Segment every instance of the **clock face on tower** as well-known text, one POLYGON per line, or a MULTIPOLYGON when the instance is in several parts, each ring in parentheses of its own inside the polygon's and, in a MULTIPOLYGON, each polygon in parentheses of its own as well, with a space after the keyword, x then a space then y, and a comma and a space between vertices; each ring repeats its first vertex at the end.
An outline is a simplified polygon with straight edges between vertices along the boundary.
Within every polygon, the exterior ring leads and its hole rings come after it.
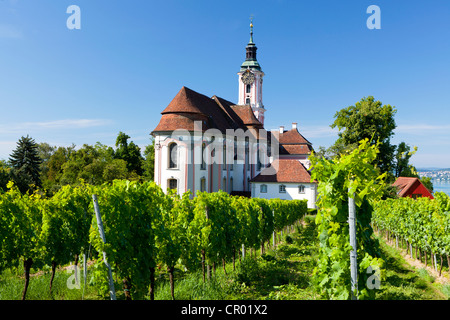
POLYGON ((246 70, 246 71, 242 76, 242 82, 247 85, 251 85, 255 80, 255 76, 250 70, 246 70))

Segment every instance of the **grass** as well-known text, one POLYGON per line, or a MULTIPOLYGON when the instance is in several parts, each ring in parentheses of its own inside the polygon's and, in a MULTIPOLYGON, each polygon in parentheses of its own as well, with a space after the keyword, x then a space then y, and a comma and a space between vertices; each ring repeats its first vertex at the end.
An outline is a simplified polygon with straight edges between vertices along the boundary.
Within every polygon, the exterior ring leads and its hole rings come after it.
POLYGON ((383 258, 386 263, 386 278, 381 287, 381 292, 376 298, 382 300, 444 300, 450 297, 433 286, 434 278, 423 268, 417 270, 407 263, 398 250, 388 245, 382 238, 378 238, 380 241, 383 258))
MULTIPOLYGON (((256 258, 248 256, 241 261, 237 260, 235 270, 231 262, 226 264, 226 275, 220 265, 210 279, 204 282, 201 271, 185 272, 177 268, 175 274, 175 299, 180 300, 302 300, 320 299, 311 283, 311 278, 317 258, 318 244, 314 222, 314 216, 306 216, 304 225, 297 225, 292 233, 283 236, 282 241, 274 248, 270 248, 262 255, 258 253, 256 258)), ((386 275, 377 294, 377 299, 384 300, 442 300, 450 299, 450 285, 441 285, 423 268, 416 269, 408 265, 397 249, 386 244, 384 240, 379 238, 383 257, 386 263, 386 275)), ((56 272, 52 293, 49 292, 50 271, 46 270, 39 276, 32 276, 26 299, 33 300, 86 300, 105 299, 97 295, 98 289, 88 274, 87 285, 83 293, 83 281, 81 281, 81 288, 69 290, 66 282, 74 274, 61 269, 56 272)), ((21 300, 24 282, 22 272, 16 273, 7 270, 0 276, 0 300, 21 300)), ((168 276, 165 272, 157 273, 155 300, 171 300, 168 276)), ((116 282, 117 299, 124 299, 121 283, 116 282)))
MULTIPOLYGON (((49 289, 51 274, 49 271, 40 272, 39 275, 31 275, 26 297, 27 300, 81 300, 82 298, 87 299, 97 299, 97 289, 91 285, 87 285, 83 293, 83 281, 80 282, 80 289, 75 288, 71 289, 68 288, 68 281, 69 285, 74 283, 73 278, 74 274, 72 270, 71 274, 65 270, 59 269, 55 274, 51 293, 49 289)), ((10 270, 1 274, 0 283, 0 300, 21 300, 25 281, 22 273, 13 272, 10 270)))
MULTIPOLYGON (((175 299, 199 299, 218 300, 227 299, 250 300, 271 299, 307 300, 317 298, 311 285, 310 280, 314 266, 315 256, 317 244, 315 240, 315 232, 313 218, 305 219, 310 222, 305 227, 297 226, 295 232, 284 236, 283 241, 274 248, 268 250, 262 255, 258 254, 257 258, 248 257, 236 264, 236 271, 230 263, 226 265, 227 275, 225 275, 222 269, 218 268, 212 278, 204 283, 201 272, 184 274, 180 273, 175 283, 175 299)), ((170 289, 168 280, 164 280, 157 285, 155 299, 170 299, 170 289)))

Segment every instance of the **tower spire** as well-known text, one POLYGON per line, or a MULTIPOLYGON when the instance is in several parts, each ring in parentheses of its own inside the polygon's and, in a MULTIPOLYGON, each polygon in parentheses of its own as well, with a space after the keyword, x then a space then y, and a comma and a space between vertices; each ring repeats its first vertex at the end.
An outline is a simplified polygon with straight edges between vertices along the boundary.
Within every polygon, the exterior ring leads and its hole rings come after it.
POLYGON ((264 73, 261 69, 256 57, 257 49, 256 45, 253 41, 253 14, 250 17, 250 40, 246 47, 246 59, 241 65, 240 71, 238 72, 239 78, 239 94, 238 105, 249 105, 258 121, 264 125, 264 114, 265 110, 262 100, 262 89, 264 73))
POLYGON ((251 23, 250 24, 250 39, 249 43, 253 43, 253 16, 251 16, 250 19, 251 23))
POLYGON ((251 16, 250 19, 250 40, 246 47, 246 58, 244 62, 241 66, 241 71, 249 68, 253 70, 261 70, 261 68, 256 58, 257 47, 253 41, 253 16, 251 16))

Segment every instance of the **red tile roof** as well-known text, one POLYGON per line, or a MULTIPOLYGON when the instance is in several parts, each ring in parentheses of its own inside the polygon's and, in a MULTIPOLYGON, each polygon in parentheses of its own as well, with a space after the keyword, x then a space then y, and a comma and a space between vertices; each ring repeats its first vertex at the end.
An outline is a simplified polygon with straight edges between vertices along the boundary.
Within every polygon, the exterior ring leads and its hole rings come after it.
POLYGON ((311 175, 305 167, 299 160, 291 159, 278 159, 273 161, 271 165, 267 168, 263 169, 261 173, 251 180, 251 182, 270 182, 293 183, 311 183, 311 175))
POLYGON ((190 113, 205 114, 198 107, 203 104, 210 105, 212 102, 210 98, 204 95, 198 93, 184 86, 181 89, 161 114, 174 113, 190 113))
POLYGON ((292 129, 287 131, 283 131, 283 133, 279 133, 278 139, 280 147, 280 155, 290 155, 309 154, 313 148, 311 143, 306 139, 300 133, 296 127, 292 129))
POLYGON ((262 124, 259 122, 255 116, 253 111, 249 105, 233 105, 231 107, 240 118, 246 126, 254 126, 261 127, 262 129, 262 124))
POLYGON ((161 120, 153 132, 169 132, 178 129, 183 129, 192 131, 194 127, 194 121, 202 121, 202 129, 205 130, 212 128, 219 129, 222 133, 226 133, 226 129, 240 129, 247 130, 249 127, 262 128, 262 124, 255 118, 250 106, 237 106, 227 100, 214 96, 211 98, 183 86, 182 88, 164 110, 163 109, 161 120))
POLYGON ((306 145, 296 145, 282 144, 284 145, 280 145, 280 154, 288 154, 292 155, 297 154, 295 155, 302 154, 309 154, 311 150, 311 147, 305 144, 306 145))
POLYGON ((298 129, 295 128, 288 131, 285 131, 279 135, 279 143, 284 145, 285 144, 307 144, 311 145, 312 144, 299 133, 298 129))

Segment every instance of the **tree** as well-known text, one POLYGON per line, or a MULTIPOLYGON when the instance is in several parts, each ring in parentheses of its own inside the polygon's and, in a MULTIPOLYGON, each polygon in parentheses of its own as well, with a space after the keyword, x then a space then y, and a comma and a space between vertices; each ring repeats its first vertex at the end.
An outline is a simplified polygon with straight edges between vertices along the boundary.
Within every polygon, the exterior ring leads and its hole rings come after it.
POLYGON ((114 154, 114 159, 120 159, 125 160, 127 164, 127 168, 130 173, 134 171, 137 175, 141 176, 143 174, 142 163, 144 159, 143 158, 140 152, 140 148, 131 141, 128 145, 128 140, 131 137, 122 132, 119 132, 115 145, 117 149, 114 154))
POLYGON ((149 181, 153 181, 154 179, 154 174, 155 154, 155 141, 152 137, 151 140, 152 144, 146 146, 145 150, 144 151, 143 172, 144 179, 148 180, 149 181))
POLYGON ((401 177, 414 177, 418 178, 422 182, 424 186, 432 192, 434 188, 433 186, 432 179, 428 177, 424 177, 420 178, 420 177, 415 166, 409 163, 409 161, 413 154, 417 151, 417 147, 414 147, 414 150, 412 152, 410 146, 405 143, 406 142, 401 142, 398 146, 394 157, 395 161, 394 166, 394 175, 396 178, 401 177))
POLYGON ((116 179, 126 179, 128 175, 127 164, 124 160, 120 159, 115 159, 111 161, 112 162, 106 164, 103 171, 103 177, 105 181, 112 181, 116 179))
MULTIPOLYGON (((67 161, 61 166, 62 170, 62 173, 60 181, 61 185, 71 184, 75 184, 81 179, 82 179, 90 184, 99 185, 106 182, 104 172, 106 165, 112 163, 114 151, 112 148, 97 142, 95 146, 85 144, 78 150, 70 152, 67 161)), ((108 177, 112 177, 109 173, 108 177)))
MULTIPOLYGON (((364 139, 369 139, 370 145, 375 145, 379 140, 379 154, 377 155, 376 164, 382 173, 386 172, 391 173, 392 166, 396 145, 391 145, 390 140, 393 135, 393 130, 397 127, 394 118, 397 110, 390 105, 383 105, 379 100, 375 101, 373 95, 362 99, 353 106, 350 106, 339 111, 334 115, 335 120, 331 127, 339 129, 339 137, 335 145, 343 144, 347 150, 351 151, 358 146, 358 142, 364 139)), ((341 154, 346 151, 341 149, 341 154)))
POLYGON ((63 174, 63 166, 68 160, 70 155, 75 149, 75 145, 68 147, 58 147, 52 154, 49 159, 45 162, 46 168, 41 174, 43 187, 47 190, 47 192, 53 193, 61 188, 61 178, 63 174))
POLYGON ((417 171, 416 171, 415 167, 409 164, 409 161, 413 154, 417 151, 417 147, 414 147, 414 151, 411 151, 411 147, 404 142, 401 142, 396 149, 394 160, 394 175, 396 178, 401 176, 402 177, 418 177, 417 171))
POLYGON ((17 147, 10 156, 9 161, 12 167, 12 172, 13 178, 22 193, 32 189, 32 185, 39 187, 41 186, 40 171, 40 166, 42 162, 38 152, 38 146, 34 139, 33 139, 27 135, 27 137, 21 137, 17 143, 17 147))
POLYGON ((38 149, 38 153, 39 157, 42 161, 40 166, 41 178, 42 182, 44 180, 48 172, 48 161, 49 161, 51 157, 57 149, 57 147, 54 147, 49 144, 45 142, 42 142, 37 145, 38 149))
POLYGON ((0 160, 0 194, 2 191, 6 191, 7 187, 6 187, 10 179, 10 168, 4 160, 0 160))

